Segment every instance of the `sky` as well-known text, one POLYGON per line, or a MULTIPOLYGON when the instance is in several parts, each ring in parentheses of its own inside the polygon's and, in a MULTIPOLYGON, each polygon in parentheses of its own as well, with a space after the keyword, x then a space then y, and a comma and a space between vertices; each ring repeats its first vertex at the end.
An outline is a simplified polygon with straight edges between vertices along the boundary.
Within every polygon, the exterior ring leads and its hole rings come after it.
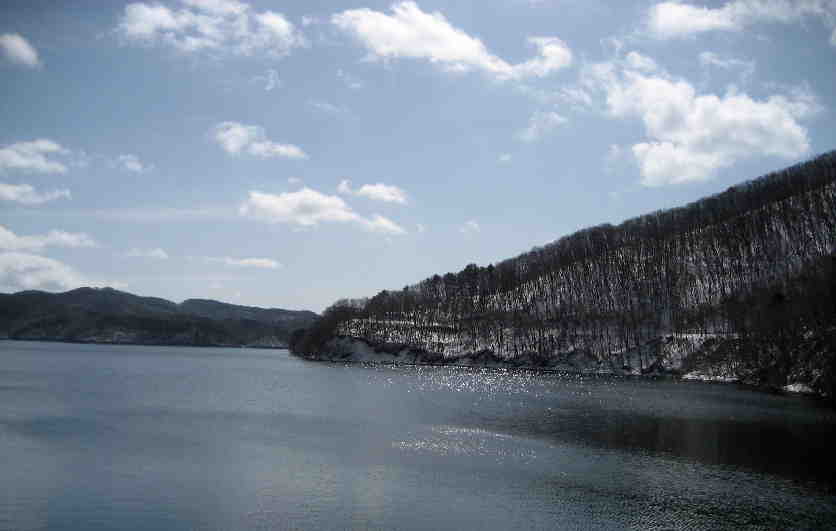
POLYGON ((105 286, 167 299, 210 298, 238 304, 320 311, 339 298, 371 296, 383 289, 400 289, 432 275, 500 261, 581 229, 683 204, 836 148, 836 0, 624 1, 582 0, 426 0, 397 2, 370 0, 165 0, 142 2, 75 0, 6 0, 0 3, 0 293, 32 289, 63 291, 81 286, 105 286))

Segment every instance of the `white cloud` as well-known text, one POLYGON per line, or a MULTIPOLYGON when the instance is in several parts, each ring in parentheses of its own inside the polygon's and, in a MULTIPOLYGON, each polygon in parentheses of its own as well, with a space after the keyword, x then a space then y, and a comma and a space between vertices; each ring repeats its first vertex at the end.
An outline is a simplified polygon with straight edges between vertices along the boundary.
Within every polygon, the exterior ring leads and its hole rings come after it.
POLYGON ((406 193, 401 189, 393 185, 387 185, 383 183, 378 183, 374 184, 363 184, 355 193, 355 195, 379 201, 406 204, 407 200, 406 193))
POLYGON ((817 18, 832 28, 836 23, 836 4, 831 0, 732 0, 717 8, 711 8, 679 1, 665 1, 651 7, 648 17, 648 25, 652 34, 661 39, 683 37, 709 31, 724 31, 739 30, 754 23, 763 22, 796 23, 807 17, 817 18))
POLYGON ((474 220, 468 220, 459 228, 459 232, 466 234, 470 234, 479 233, 481 230, 480 225, 474 220))
POLYGON ((630 68, 629 63, 614 62, 591 65, 584 74, 586 85, 603 91, 609 113, 618 118, 636 117, 642 120, 648 139, 632 146, 632 152, 641 170, 643 185, 654 186, 710 179, 716 170, 728 167, 739 160, 756 155, 768 155, 791 159, 806 154, 810 148, 807 130, 797 121, 817 111, 813 94, 783 95, 777 94, 761 101, 731 89, 721 96, 713 94, 698 94, 693 85, 682 79, 676 79, 663 72, 650 75, 630 68))
POLYGON ((28 184, 21 184, 17 185, 0 182, 0 200, 13 201, 26 205, 37 205, 61 198, 71 199, 70 191, 65 189, 53 190, 46 192, 38 192, 35 188, 28 184))
POLYGON ((51 173, 65 173, 67 169, 66 165, 50 158, 50 155, 68 154, 70 152, 59 144, 49 139, 37 139, 37 140, 14 143, 0 148, 0 172, 7 170, 19 170, 28 172, 51 173))
POLYGON ((396 186, 382 183, 370 184, 364 184, 358 189, 352 190, 350 186, 350 181, 344 179, 339 184, 337 189, 338 193, 345 195, 353 195, 379 201, 403 204, 407 204, 407 196, 405 191, 396 186))
POLYGON ((229 154, 236 155, 243 153, 262 158, 268 158, 279 157, 295 159, 305 159, 309 156, 298 146, 290 144, 280 144, 267 139, 264 129, 260 126, 248 125, 236 122, 222 122, 215 126, 211 131, 215 141, 229 154))
POLYGON ((53 230, 44 235, 19 236, 0 224, 0 250, 5 251, 25 251, 36 252, 48 247, 83 248, 97 247, 98 245, 90 236, 84 233, 74 233, 58 230, 53 230))
POLYGON ((507 153, 502 153, 499 157, 499 161, 503 163, 506 163, 511 161, 512 159, 512 155, 507 153))
POLYGON ((9 61, 18 64, 32 68, 35 68, 41 65, 37 51, 25 38, 18 34, 7 33, 0 35, 0 50, 5 58, 9 61))
POLYGON ((293 185, 297 185, 302 183, 302 179, 301 179, 297 177, 289 177, 287 180, 288 184, 293 185))
POLYGON ((116 161, 119 167, 128 171, 135 173, 143 173, 152 169, 152 167, 144 164, 142 162, 136 155, 130 154, 123 154, 118 156, 116 161))
POLYGON ((538 111, 532 115, 526 128, 518 132, 517 137, 524 142, 533 142, 538 140, 559 126, 568 122, 566 118, 555 112, 551 111, 538 111))
POLYGON ((210 262, 219 263, 233 267, 257 268, 264 269, 277 269, 283 267, 282 264, 272 259, 266 258, 247 258, 217 257, 206 257, 206 261, 210 262))
POLYGON ((255 191, 251 191, 248 198, 240 207, 241 215, 276 223, 284 223, 307 227, 312 227, 322 223, 351 223, 369 231, 387 234, 403 234, 407 232, 391 220, 378 215, 366 218, 358 214, 349 207, 343 199, 337 196, 327 195, 303 186, 299 191, 282 193, 277 195, 255 191))
POLYGON ((649 26, 653 34, 659 38, 671 38, 685 35, 713 30, 729 30, 737 28, 737 24, 724 10, 694 6, 677 2, 663 2, 652 7, 649 14, 649 26))
POLYGON ((165 260, 169 259, 168 253, 164 250, 160 248, 145 249, 131 248, 126 254, 127 257, 143 258, 147 258, 159 260, 165 260))
POLYGON ((261 52, 274 56, 287 55, 293 48, 306 45, 306 39, 284 15, 271 11, 256 12, 249 4, 232 0, 180 0, 185 7, 177 9, 158 3, 132 3, 127 5, 116 29, 118 33, 128 41, 146 44, 161 44, 170 46, 181 52, 188 53, 203 51, 227 52, 247 56, 251 56, 261 52))
POLYGON ((418 223, 420 224, 416 224, 416 230, 418 233, 422 233, 426 232, 426 226, 422 224, 418 223))
POLYGON ((14 292, 22 290, 40 289, 53 291, 70 289, 94 284, 65 264, 51 258, 20 252, 0 252, 0 292, 14 292))
POLYGON ((530 60, 514 65, 490 53, 480 40, 451 25, 440 11, 429 13, 421 10, 415 2, 405 1, 393 5, 391 15, 365 8, 348 10, 334 15, 331 20, 337 27, 351 34, 368 49, 370 59, 393 59, 400 58, 425 59, 449 71, 480 71, 499 80, 516 79, 528 77, 543 77, 572 64, 572 54, 566 43, 555 37, 529 37, 528 42, 538 49, 538 55, 530 60))

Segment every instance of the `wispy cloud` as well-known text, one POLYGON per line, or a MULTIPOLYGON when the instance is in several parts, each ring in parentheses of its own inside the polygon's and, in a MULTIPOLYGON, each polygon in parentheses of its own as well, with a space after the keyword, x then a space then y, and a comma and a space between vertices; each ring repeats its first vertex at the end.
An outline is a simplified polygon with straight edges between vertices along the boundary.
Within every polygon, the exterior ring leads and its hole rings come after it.
POLYGON ((67 166, 51 157, 58 155, 65 155, 71 152, 54 141, 47 139, 38 139, 36 140, 19 142, 0 147, 0 172, 11 170, 36 173, 67 173, 67 166))
POLYGON ((169 256, 167 252, 161 248, 141 249, 137 248, 133 248, 124 254, 128 257, 137 258, 145 258, 159 260, 168 260, 169 256))
POLYGON ((53 190, 45 192, 39 192, 32 186, 28 184, 10 184, 0 182, 0 200, 16 202, 25 205, 37 205, 62 198, 71 199, 70 191, 65 189, 53 190))
POLYGON ((82 248, 89 248, 98 246, 97 242, 86 233, 75 233, 58 230, 49 231, 47 234, 22 236, 16 234, 4 226, 0 225, 0 250, 7 251, 26 251, 35 252, 40 251, 47 247, 82 248))
POLYGON ((317 110, 326 113, 336 115, 343 115, 348 114, 351 112, 344 107, 333 104, 325 101, 315 100, 309 100, 308 105, 317 110))
POLYGON ((532 115, 526 128, 517 133, 517 137, 524 142, 534 142, 540 139, 558 127, 568 122, 568 119, 553 111, 538 111, 532 115))
POLYGON ((153 166, 145 164, 140 160, 138 156, 131 154, 122 154, 117 157, 116 162, 117 166, 127 171, 135 173, 144 173, 153 169, 153 166))
POLYGON ((341 69, 337 69, 337 78, 341 80, 345 85, 347 87, 353 90, 357 90, 361 89, 366 85, 362 81, 345 71, 341 69))
POLYGON ((205 261, 212 263, 218 263, 233 267, 244 268, 271 269, 277 269, 283 267, 281 263, 275 260, 267 258, 243 258, 221 257, 205 257, 205 261))

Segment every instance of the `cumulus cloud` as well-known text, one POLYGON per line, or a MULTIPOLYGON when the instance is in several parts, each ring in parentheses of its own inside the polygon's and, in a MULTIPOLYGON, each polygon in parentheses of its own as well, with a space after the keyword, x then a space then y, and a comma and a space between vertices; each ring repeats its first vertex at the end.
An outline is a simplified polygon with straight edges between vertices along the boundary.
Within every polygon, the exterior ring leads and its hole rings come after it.
POLYGON ((53 190, 45 192, 39 192, 32 186, 28 184, 10 184, 0 182, 0 200, 17 202, 26 205, 37 205, 62 198, 70 199, 71 197, 69 190, 63 189, 53 190))
POLYGON ((35 139, 37 140, 20 142, 0 147, 0 172, 7 170, 18 170, 26 172, 49 173, 65 173, 67 169, 66 165, 51 158, 56 155, 69 154, 70 152, 59 144, 49 139, 35 139))
POLYGON ((470 234, 479 233, 481 230, 480 225, 474 220, 468 220, 459 228, 459 232, 463 234, 470 234))
POLYGON ((776 94, 760 101, 731 88, 724 95, 700 94, 688 80, 674 78, 664 72, 648 73, 631 68, 628 60, 591 65, 584 74, 586 86, 603 92, 609 114, 619 118, 639 118, 644 126, 648 140, 633 145, 631 149, 641 171, 643 185, 654 186, 710 179, 716 170, 728 167, 739 160, 756 155, 768 155, 791 159, 808 153, 810 146, 807 131, 798 121, 816 111, 815 97, 810 93, 793 95, 776 94))
POLYGON ((241 215, 270 222, 291 224, 303 227, 312 227, 324 223, 349 223, 360 227, 368 231, 394 235, 405 234, 405 230, 392 221, 380 215, 375 215, 370 218, 363 217, 350 208, 344 200, 337 196, 323 194, 306 186, 297 191, 282 193, 277 195, 250 190, 248 199, 240 206, 241 215))
POLYGON ((118 166, 123 169, 135 173, 143 173, 153 168, 145 164, 135 155, 131 154, 123 154, 118 156, 116 161, 118 166))
POLYGON ((251 268, 270 269, 277 269, 283 267, 282 264, 272 259, 266 258, 243 258, 221 257, 206 257, 206 262, 221 263, 233 267, 251 268))
POLYGON ((38 255, 19 252, 0 252, 0 292, 13 292, 24 290, 37 289, 55 291, 72 289, 77 287, 94 285, 72 268, 59 261, 38 255))
POLYGON ((307 45, 305 38, 284 15, 269 10, 258 12, 246 3, 233 0, 181 0, 182 7, 174 8, 158 3, 130 3, 125 8, 116 30, 126 41, 144 44, 160 44, 170 46, 181 52, 188 53, 204 51, 225 52, 247 56, 263 53, 274 56, 287 55, 293 48, 307 45))
POLYGON ((836 25, 836 4, 830 0, 732 0, 717 8, 712 8, 676 0, 661 2, 651 7, 648 16, 648 27, 657 38, 666 39, 683 37, 710 31, 722 31, 739 30, 754 23, 763 22, 796 23, 807 17, 819 18, 832 28, 836 25))
POLYGON ((261 126, 249 125, 236 122, 222 122, 215 126, 210 132, 217 143, 228 153, 232 155, 238 155, 243 153, 262 158, 273 158, 278 157, 294 159, 305 159, 309 156, 298 146, 291 144, 280 144, 266 138, 265 130, 261 126))
POLYGON ((32 68, 35 68, 41 65, 37 51, 25 38, 18 34, 7 33, 0 35, 0 51, 5 58, 10 62, 32 68))
POLYGON ((508 153, 501 153, 498 160, 503 163, 506 163, 511 161, 512 159, 512 155, 508 153))
POLYGON ((526 128, 518 132, 517 137, 524 142, 535 142, 561 125, 569 122, 566 118, 555 112, 551 111, 538 111, 532 115, 526 128))
POLYGON ((58 230, 53 230, 46 234, 42 235, 20 236, 0 224, 0 250, 5 251, 25 251, 36 252, 48 247, 82 248, 97 247, 98 245, 90 236, 84 233, 74 233, 58 230))
POLYGON ((164 250, 160 248, 145 249, 133 248, 126 253, 126 257, 139 258, 147 258, 159 260, 165 260, 169 259, 168 253, 164 250))
POLYGON ((337 189, 339 194, 359 196, 378 201, 405 204, 407 203, 407 196, 405 191, 396 186, 382 183, 370 184, 365 184, 356 190, 352 190, 350 184, 350 180, 342 180, 339 184, 337 189))
POLYGON ((479 71, 499 80, 518 79, 529 77, 543 77, 572 64, 572 52, 565 43, 556 37, 530 37, 527 42, 538 50, 538 55, 522 63, 512 64, 490 53, 482 41, 453 26, 441 12, 424 13, 415 2, 407 1, 392 5, 392 15, 366 8, 346 10, 333 16, 331 20, 334 25, 353 36, 368 49, 370 59, 395 59, 400 58, 423 59, 438 65, 445 70, 458 72, 479 71))

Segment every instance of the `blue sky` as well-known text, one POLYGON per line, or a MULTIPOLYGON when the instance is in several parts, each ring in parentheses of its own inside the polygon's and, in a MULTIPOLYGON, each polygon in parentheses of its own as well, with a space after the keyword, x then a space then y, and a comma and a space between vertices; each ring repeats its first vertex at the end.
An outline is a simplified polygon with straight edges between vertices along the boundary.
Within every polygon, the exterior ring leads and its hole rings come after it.
POLYGON ((177 300, 204 297, 250 305, 321 310, 338 298, 371 295, 382 289, 398 289, 432 275, 505 259, 579 229, 682 204, 836 147, 836 90, 836 2, 829 0, 739 0, 698 3, 682 1, 512 0, 440 2, 168 0, 141 2, 6 0, 0 10, 0 293, 34 288, 58 292, 83 285, 106 286, 177 300))

